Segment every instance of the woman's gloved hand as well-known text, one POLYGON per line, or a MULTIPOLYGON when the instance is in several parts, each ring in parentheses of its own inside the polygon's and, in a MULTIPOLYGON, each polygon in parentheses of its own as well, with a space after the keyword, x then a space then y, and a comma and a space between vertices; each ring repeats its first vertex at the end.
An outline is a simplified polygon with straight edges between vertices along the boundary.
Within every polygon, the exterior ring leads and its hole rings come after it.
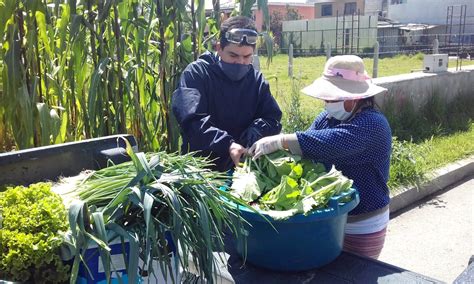
POLYGON ((282 133, 277 135, 264 137, 257 141, 249 148, 248 153, 249 155, 253 156, 254 160, 259 158, 262 155, 269 154, 279 150, 283 150, 283 137, 282 133))

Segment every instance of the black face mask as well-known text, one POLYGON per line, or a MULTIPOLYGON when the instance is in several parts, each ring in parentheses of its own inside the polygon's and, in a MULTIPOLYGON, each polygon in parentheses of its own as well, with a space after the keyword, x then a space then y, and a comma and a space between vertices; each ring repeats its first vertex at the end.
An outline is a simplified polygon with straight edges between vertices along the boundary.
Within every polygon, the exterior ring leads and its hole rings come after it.
POLYGON ((251 65, 249 64, 239 64, 227 63, 220 60, 218 64, 221 69, 228 78, 233 81, 238 81, 245 77, 245 76, 249 71, 251 69, 251 65))

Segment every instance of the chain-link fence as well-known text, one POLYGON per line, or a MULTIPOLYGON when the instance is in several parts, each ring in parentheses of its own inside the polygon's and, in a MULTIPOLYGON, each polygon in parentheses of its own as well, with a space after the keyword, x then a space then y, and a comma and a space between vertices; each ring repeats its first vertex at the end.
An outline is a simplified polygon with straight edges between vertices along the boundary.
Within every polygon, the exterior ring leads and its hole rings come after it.
POLYGON ((360 56, 372 56, 374 52, 374 47, 375 41, 379 41, 379 56, 391 56, 399 54, 430 53, 433 51, 435 39, 438 39, 439 45, 438 47, 439 53, 446 53, 453 56, 460 56, 461 58, 474 57, 474 33, 458 34, 434 33, 427 33, 423 30, 417 30, 417 32, 406 33, 397 29, 390 30, 384 29, 383 32, 378 31, 376 37, 365 37, 355 36, 349 33, 333 37, 333 41, 326 40, 317 45, 305 44, 305 38, 313 36, 316 33, 320 33, 320 38, 324 37, 323 35, 337 32, 333 30, 313 31, 284 32, 280 43, 275 46, 277 52, 288 53, 289 45, 293 43, 294 53, 297 56, 314 56, 326 54, 328 48, 331 48, 331 54, 356 54, 360 56), (453 40, 448 42, 448 38, 453 40))
POLYGON ((462 20, 458 22, 448 21, 443 25, 415 24, 403 24, 381 19, 376 16, 351 15, 324 19, 305 20, 284 22, 281 40, 275 46, 276 52, 288 53, 289 45, 293 44, 293 51, 296 56, 313 56, 326 54, 328 48, 332 49, 330 54, 357 54, 361 56, 373 56, 375 42, 379 42, 379 53, 381 57, 399 54, 411 54, 421 52, 430 54, 433 50, 436 38, 438 43, 437 49, 439 53, 446 53, 450 55, 466 58, 472 55, 474 58, 474 16, 464 16, 462 20))

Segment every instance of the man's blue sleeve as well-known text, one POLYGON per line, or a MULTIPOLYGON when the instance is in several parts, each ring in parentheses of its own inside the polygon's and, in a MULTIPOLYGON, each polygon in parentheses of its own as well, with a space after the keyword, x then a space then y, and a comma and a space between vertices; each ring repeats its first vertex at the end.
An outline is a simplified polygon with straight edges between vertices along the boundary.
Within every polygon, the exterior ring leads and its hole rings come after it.
POLYGON ((172 101, 172 110, 181 128, 183 139, 189 143, 189 147, 188 152, 195 151, 200 151, 202 155, 209 155, 213 153, 218 156, 225 157, 229 155, 228 151, 233 139, 227 132, 216 127, 211 117, 208 113, 208 102, 207 95, 202 84, 198 74, 185 70, 182 75, 180 84, 173 94, 172 101))
POLYGON ((265 81, 261 72, 257 81, 259 84, 258 102, 257 113, 252 123, 242 134, 239 139, 239 142, 245 147, 249 147, 256 141, 263 137, 273 135, 280 134, 282 126, 280 122, 281 121, 282 113, 275 99, 271 94, 268 82, 265 81))

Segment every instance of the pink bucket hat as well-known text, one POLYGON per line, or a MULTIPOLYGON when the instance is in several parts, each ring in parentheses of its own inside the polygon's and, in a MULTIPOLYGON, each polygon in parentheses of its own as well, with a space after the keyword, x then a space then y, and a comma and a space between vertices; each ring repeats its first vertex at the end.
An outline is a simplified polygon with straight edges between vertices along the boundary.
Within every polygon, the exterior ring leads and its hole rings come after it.
POLYGON ((365 69, 363 61, 360 57, 353 55, 343 55, 332 57, 326 62, 323 75, 317 79, 310 85, 300 90, 305 94, 320 99, 329 101, 340 100, 351 100, 368 98, 387 91, 387 89, 376 85, 372 83, 365 69))

